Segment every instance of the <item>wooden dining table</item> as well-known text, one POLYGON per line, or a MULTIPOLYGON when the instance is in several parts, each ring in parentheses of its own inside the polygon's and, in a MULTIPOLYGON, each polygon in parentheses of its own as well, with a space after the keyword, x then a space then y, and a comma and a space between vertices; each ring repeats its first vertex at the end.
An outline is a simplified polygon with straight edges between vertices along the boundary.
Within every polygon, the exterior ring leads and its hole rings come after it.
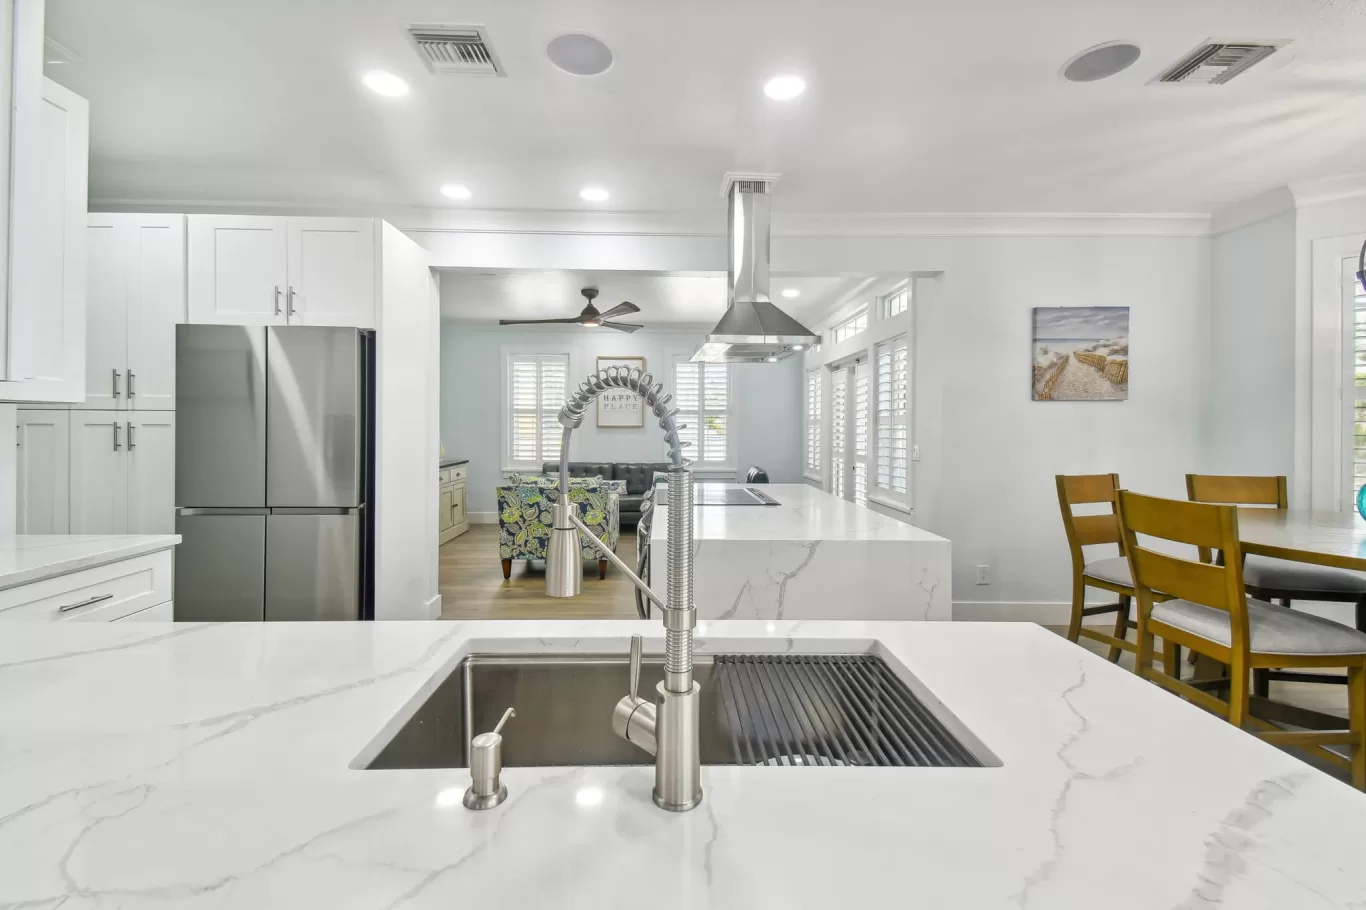
POLYGON ((1244 554, 1255 554, 1338 568, 1366 571, 1366 523, 1356 511, 1324 512, 1243 507, 1238 510, 1239 537, 1244 554))

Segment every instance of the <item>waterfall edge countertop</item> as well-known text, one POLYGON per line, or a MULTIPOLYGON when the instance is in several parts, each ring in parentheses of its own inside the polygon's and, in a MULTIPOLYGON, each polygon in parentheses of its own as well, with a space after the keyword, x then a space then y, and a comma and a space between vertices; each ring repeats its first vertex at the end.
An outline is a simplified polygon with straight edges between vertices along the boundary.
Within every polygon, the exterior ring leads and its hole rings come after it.
MULTIPOLYGON (((754 487, 780 503, 776 506, 699 506, 694 509, 696 601, 700 619, 949 620, 952 613, 951 541, 913 525, 855 504, 805 484, 761 484, 754 487)), ((668 508, 656 508, 651 531, 650 581, 662 583, 667 562, 668 508)))
POLYGON ((160 535, 14 535, 0 536, 0 590, 9 588, 173 547, 181 541, 180 536, 173 534, 160 535))
POLYGON ((460 806, 467 770, 362 771, 350 767, 465 655, 475 653, 625 653, 631 633, 644 634, 647 654, 662 650, 658 622, 539 622, 248 623, 215 625, 14 624, 0 642, 0 903, 35 907, 398 908, 485 906, 504 908, 790 908, 860 906, 1146 910, 1157 907, 1360 908, 1366 900, 1366 796, 1034 624, 702 622, 697 652, 876 653, 913 675, 999 759, 1000 767, 935 769, 706 766, 703 804, 687 814, 664 813, 651 802, 652 767, 505 768, 509 799, 493 811, 471 812, 460 806))

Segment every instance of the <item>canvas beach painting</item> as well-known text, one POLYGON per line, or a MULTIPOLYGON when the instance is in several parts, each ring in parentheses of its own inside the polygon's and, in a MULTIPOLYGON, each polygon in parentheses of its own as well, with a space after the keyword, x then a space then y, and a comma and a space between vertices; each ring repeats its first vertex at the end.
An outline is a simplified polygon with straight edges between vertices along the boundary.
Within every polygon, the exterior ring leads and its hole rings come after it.
POLYGON ((1125 400, 1128 396, 1129 328, 1129 307, 1045 307, 1033 309, 1033 399, 1043 401, 1104 400, 1125 400))

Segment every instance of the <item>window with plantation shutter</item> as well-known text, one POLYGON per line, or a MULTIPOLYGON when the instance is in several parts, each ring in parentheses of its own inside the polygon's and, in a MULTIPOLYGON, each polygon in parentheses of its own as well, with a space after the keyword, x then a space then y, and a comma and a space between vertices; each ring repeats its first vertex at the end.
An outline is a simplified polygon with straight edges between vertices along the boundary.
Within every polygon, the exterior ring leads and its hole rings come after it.
POLYGON ((869 391, 870 367, 866 361, 859 361, 854 368, 854 449, 852 459, 853 479, 853 499, 856 504, 867 506, 868 492, 869 433, 869 391))
POLYGON ((544 462, 559 460, 563 427, 558 422, 558 412, 566 401, 569 361, 569 354, 511 354, 508 358, 510 412, 509 417, 509 458, 513 466, 539 470, 544 462))
POLYGON ((847 397, 849 368, 842 368, 832 373, 831 444, 831 494, 841 498, 847 498, 846 483, 847 421, 847 397))
POLYGON ((822 423, 821 420, 822 372, 820 368, 807 372, 806 401, 806 440, 805 473, 815 476, 819 475, 821 464, 822 423))
POLYGON ((876 490, 904 502, 907 492, 908 388, 908 343, 905 334, 876 345, 876 403, 875 412, 876 490))
POLYGON ((1366 482, 1366 292, 1356 277, 1357 261, 1354 257, 1344 263, 1344 297, 1349 301, 1353 315, 1353 381, 1355 392, 1352 431, 1349 435, 1352 450, 1351 457, 1352 473, 1348 507, 1355 509, 1357 492, 1366 482))
POLYGON ((721 467, 731 464, 729 448, 730 406, 730 365, 722 363, 693 363, 685 355, 675 359, 674 380, 675 404, 680 411, 679 421, 687 426, 680 431, 680 439, 689 445, 685 449, 685 457, 701 467, 721 467))

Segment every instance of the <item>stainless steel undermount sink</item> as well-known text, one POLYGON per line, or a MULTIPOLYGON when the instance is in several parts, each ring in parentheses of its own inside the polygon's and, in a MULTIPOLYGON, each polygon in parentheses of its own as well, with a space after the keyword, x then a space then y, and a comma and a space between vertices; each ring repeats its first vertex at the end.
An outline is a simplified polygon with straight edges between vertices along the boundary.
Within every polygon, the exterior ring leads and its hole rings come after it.
MULTIPOLYGON (((976 767, 999 762, 929 694, 921 698, 876 655, 752 655, 696 656, 694 676, 701 687, 700 758, 703 765, 807 765, 976 767)), ((469 767, 469 742, 476 733, 491 730, 507 707, 516 708, 516 717, 502 729, 504 766, 586 766, 650 764, 652 757, 614 734, 611 709, 625 688, 629 667, 625 655, 472 655, 460 662, 364 767, 371 770, 469 767)), ((662 658, 643 661, 640 692, 649 694, 663 677, 662 658)))

